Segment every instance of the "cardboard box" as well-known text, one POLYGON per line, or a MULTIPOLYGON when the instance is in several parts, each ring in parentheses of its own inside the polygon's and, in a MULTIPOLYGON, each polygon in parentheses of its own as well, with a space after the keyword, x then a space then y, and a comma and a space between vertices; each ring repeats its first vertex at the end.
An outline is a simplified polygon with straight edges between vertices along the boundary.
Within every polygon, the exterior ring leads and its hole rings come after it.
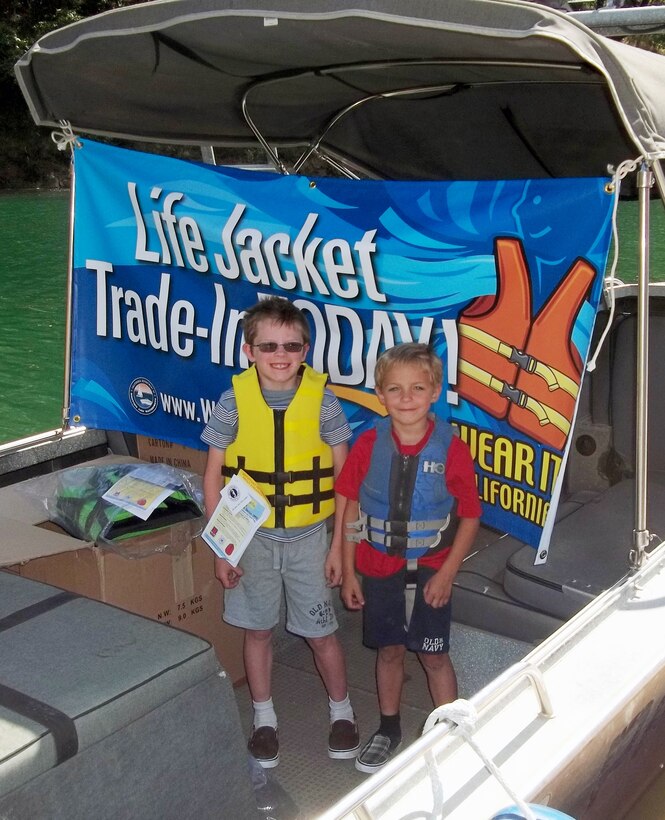
POLYGON ((137 435, 138 458, 151 463, 162 463, 200 475, 204 474, 207 457, 207 451, 190 448, 164 440, 137 435))
MULTIPOLYGON (((162 533, 145 534, 131 540, 130 558, 72 537, 55 524, 45 521, 45 507, 15 484, 0 488, 0 566, 25 577, 57 586, 193 633, 207 640, 214 646, 220 663, 235 684, 245 680, 242 656, 243 631, 222 622, 223 590, 214 575, 214 554, 201 538, 191 539, 191 530, 174 532, 169 553, 162 533), (175 549, 177 544, 187 545, 184 551, 175 549)), ((195 473, 205 462, 206 453, 193 451, 165 442, 162 460, 187 458, 189 463, 183 468, 195 473)), ((89 463, 122 463, 135 460, 122 456, 107 456, 89 463)), ((189 527, 187 521, 171 528, 189 527)))
MULTIPOLYGON (((193 633, 207 640, 214 646, 220 663, 235 685, 245 681, 242 652, 243 631, 222 622, 222 588, 214 574, 214 554, 201 538, 195 538, 184 551, 176 555, 154 552, 148 536, 144 536, 146 555, 129 559, 115 552, 88 545, 76 550, 35 558, 10 568, 21 576, 53 585, 124 609, 193 633)), ((47 523, 38 526, 55 534, 62 533, 56 525, 47 523)))

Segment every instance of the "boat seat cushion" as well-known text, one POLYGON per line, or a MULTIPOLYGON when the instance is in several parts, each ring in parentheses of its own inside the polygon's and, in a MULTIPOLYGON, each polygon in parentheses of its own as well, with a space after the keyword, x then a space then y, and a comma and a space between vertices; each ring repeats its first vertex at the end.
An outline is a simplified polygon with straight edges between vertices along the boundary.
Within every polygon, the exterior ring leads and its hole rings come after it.
MULTIPOLYGON (((28 808, 37 799, 50 802, 67 781, 76 783, 81 802, 71 806, 63 817, 114 816, 94 811, 87 815, 87 801, 97 799, 105 788, 120 790, 124 787, 103 771, 121 763, 104 757, 114 743, 123 757, 122 768, 131 760, 146 776, 132 785, 136 800, 154 808, 145 813, 123 816, 156 816, 167 807, 158 793, 163 786, 150 780, 160 768, 189 755, 189 764, 199 769, 202 781, 178 785, 183 794, 201 793, 191 799, 215 802, 202 816, 217 816, 224 801, 246 810, 253 800, 244 740, 231 685, 219 666, 214 650, 206 640, 120 609, 0 570, 0 815, 26 817, 16 807, 28 808), (234 791, 221 798, 218 786, 202 782, 220 778, 226 768, 234 781, 234 791), (187 703, 208 714, 195 716, 182 711, 187 703), (86 770, 86 785, 78 780, 86 770)), ((55 805, 53 810, 39 816, 61 816, 55 805)))
MULTIPOLYGON (((528 546, 523 546, 512 554, 507 563, 504 578, 504 588, 509 595, 522 603, 563 619, 569 618, 599 594, 614 584, 629 571, 628 554, 632 544, 634 521, 633 517, 635 488, 634 480, 629 479, 615 485, 557 523, 553 531, 548 560, 545 564, 534 565, 534 550, 528 546)), ((651 532, 665 538, 665 483, 655 475, 650 482, 648 492, 648 526, 651 532)))

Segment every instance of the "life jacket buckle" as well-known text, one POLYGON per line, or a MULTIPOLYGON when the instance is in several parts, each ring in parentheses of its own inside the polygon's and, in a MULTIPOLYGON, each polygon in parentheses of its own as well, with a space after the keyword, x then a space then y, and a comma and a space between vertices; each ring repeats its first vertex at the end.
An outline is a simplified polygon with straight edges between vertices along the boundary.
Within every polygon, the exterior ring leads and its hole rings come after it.
POLYGON ((277 484, 294 483, 295 479, 294 472, 292 471, 284 471, 282 472, 276 472, 271 475, 272 483, 277 484))
POLYGON ((367 537, 367 516, 361 515, 357 521, 346 523, 346 539, 355 543, 359 543, 367 537))
POLYGON ((387 535, 391 535, 405 537, 408 535, 408 524, 406 521, 394 520, 381 521, 376 519, 372 519, 377 522, 377 527, 383 527, 387 535))

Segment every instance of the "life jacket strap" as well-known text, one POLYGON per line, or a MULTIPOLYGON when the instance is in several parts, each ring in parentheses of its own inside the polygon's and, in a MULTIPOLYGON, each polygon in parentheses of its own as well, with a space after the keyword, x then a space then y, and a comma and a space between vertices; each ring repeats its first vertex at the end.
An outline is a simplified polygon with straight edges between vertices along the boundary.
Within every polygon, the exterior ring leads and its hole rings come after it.
POLYGON ((348 526, 358 530, 379 530, 389 534, 404 536, 414 532, 431 531, 441 531, 446 529, 449 525, 451 516, 448 514, 445 519, 407 521, 397 520, 384 520, 377 517, 365 514, 361 512, 359 519, 348 526))
POLYGON ((569 420, 554 408, 547 404, 530 396, 523 391, 497 378, 487 371, 469 362, 459 359, 458 364, 458 371, 469 378, 480 383, 517 406, 526 409, 537 417, 538 423, 541 427, 551 425, 567 436, 570 431, 571 424, 569 420))
POLYGON ((417 578, 418 560, 412 558, 407 560, 407 563, 405 577, 405 588, 410 589, 415 588, 417 584, 417 578))
POLYGON ((275 508, 297 506, 332 499, 335 495, 334 489, 322 491, 316 493, 302 494, 290 494, 286 495, 280 494, 271 494, 266 496, 271 505, 275 508))
POLYGON ((579 391, 579 384, 554 366, 541 361, 531 355, 520 350, 516 347, 505 343, 493 335, 477 327, 461 323, 458 329, 460 335, 469 339, 498 354, 528 373, 534 373, 545 381, 550 392, 560 388, 568 393, 571 397, 576 398, 579 391))
POLYGON ((407 550, 425 550, 433 549, 439 545, 442 532, 446 530, 450 523, 451 518, 450 514, 444 519, 425 521, 387 521, 361 513, 359 520, 347 524, 347 539, 353 541, 367 540, 372 546, 389 555, 399 557, 407 557, 407 550), (412 535, 429 531, 430 535, 412 535))
MULTIPOLYGON (((265 471, 250 470, 243 466, 244 471, 256 481, 266 484, 280 484, 293 483, 297 481, 308 480, 314 480, 322 478, 334 477, 334 469, 332 466, 327 468, 306 470, 265 472, 265 471)), ((222 468, 222 474, 227 477, 231 477, 238 472, 238 468, 225 465, 222 468)))

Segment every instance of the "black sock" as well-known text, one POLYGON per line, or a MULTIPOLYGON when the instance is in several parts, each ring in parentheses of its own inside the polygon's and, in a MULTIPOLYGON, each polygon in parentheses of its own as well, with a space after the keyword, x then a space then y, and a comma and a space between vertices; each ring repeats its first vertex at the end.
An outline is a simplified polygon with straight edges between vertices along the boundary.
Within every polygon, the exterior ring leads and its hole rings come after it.
POLYGON ((380 721, 379 733, 391 739, 391 744, 396 744, 400 742, 402 736, 401 729, 400 714, 398 713, 395 715, 387 715, 381 714, 380 721))

